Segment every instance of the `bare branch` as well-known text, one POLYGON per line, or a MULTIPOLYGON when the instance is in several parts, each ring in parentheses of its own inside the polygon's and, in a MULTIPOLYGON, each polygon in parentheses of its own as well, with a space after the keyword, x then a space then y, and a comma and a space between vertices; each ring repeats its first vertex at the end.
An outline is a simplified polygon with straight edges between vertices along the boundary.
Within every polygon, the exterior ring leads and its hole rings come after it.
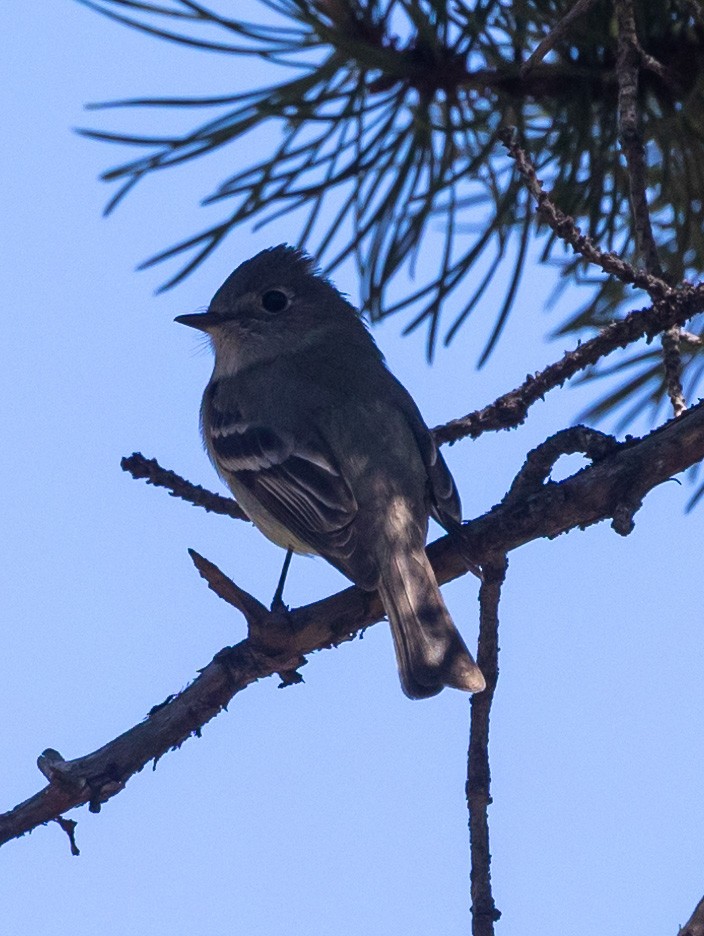
MULTIPOLYGON (((248 625, 248 636, 252 643, 269 654, 285 653, 291 637, 288 614, 283 607, 270 611, 255 598, 237 585, 213 563, 201 556, 194 549, 189 549, 189 554, 200 574, 206 581, 211 590, 242 613, 248 625)), ((297 669, 306 663, 305 657, 298 655, 295 659, 289 660, 278 672, 282 680, 282 685, 290 685, 303 681, 297 669)))
POLYGON ((189 482, 177 474, 161 467, 155 459, 147 459, 138 452, 131 456, 122 458, 121 467, 136 479, 146 479, 148 484, 169 489, 171 495, 203 508, 207 511, 229 516, 235 519, 249 520, 248 516, 234 500, 211 492, 189 482))
MULTIPOLYGON (((122 789, 132 775, 196 734, 246 686, 273 673, 295 671, 302 657, 315 650, 336 646, 382 618, 383 610, 377 595, 353 587, 311 605, 295 609, 283 620, 279 613, 264 617, 260 633, 267 630, 267 645, 251 636, 237 645, 220 651, 188 688, 152 709, 146 719, 93 753, 67 762, 53 750, 45 753, 41 768, 50 781, 45 788, 0 818, 0 844, 87 802, 94 811, 122 789)), ((616 516, 626 503, 640 502, 648 491, 677 473, 704 459, 704 402, 643 438, 622 443, 612 454, 560 483, 548 482, 528 497, 502 504, 462 527, 460 544, 456 533, 438 540, 429 547, 429 557, 441 585, 466 573, 473 562, 485 563, 537 538, 550 537, 616 516)))
POLYGON ((610 324, 594 338, 579 345, 556 362, 534 375, 529 375, 519 387, 503 395, 488 406, 435 428, 435 438, 440 443, 451 443, 468 436, 474 439, 484 432, 515 427, 523 423, 529 408, 549 391, 560 385, 580 371, 592 365, 618 348, 622 348, 644 337, 651 339, 671 326, 683 324, 704 309, 704 285, 685 285, 673 291, 667 299, 656 302, 652 307, 632 312, 621 321, 610 324))
POLYGON ((262 623, 269 615, 267 608, 254 597, 238 586, 210 561, 201 556, 194 549, 188 549, 189 554, 196 568, 214 593, 241 612, 247 622, 250 632, 254 629, 259 629, 262 623))
POLYGON ((702 898, 697 905, 692 915, 687 923, 678 932, 678 936, 704 936, 704 898, 702 898))
POLYGON ((490 712, 498 678, 498 613, 501 589, 507 569, 506 555, 484 561, 483 580, 480 590, 480 624, 477 662, 486 680, 486 689, 471 698, 470 743, 468 757, 468 774, 466 791, 469 815, 471 867, 472 923, 472 936, 494 936, 494 923, 502 916, 494 902, 491 885, 488 807, 491 802, 490 786, 489 727, 490 712))
POLYGON ((681 415, 687 408, 684 396, 681 377, 682 371, 682 362, 680 350, 681 340, 681 335, 679 326, 673 326, 663 333, 661 338, 666 389, 672 406, 675 417, 681 415))

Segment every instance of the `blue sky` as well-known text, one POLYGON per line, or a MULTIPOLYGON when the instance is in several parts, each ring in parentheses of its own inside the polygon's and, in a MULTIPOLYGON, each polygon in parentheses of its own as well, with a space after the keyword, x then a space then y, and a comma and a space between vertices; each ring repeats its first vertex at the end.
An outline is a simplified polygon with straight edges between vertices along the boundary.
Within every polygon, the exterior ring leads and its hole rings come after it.
MULTIPOLYGON (((35 757, 48 746, 71 758, 94 749, 142 718, 152 705, 184 686, 217 650, 244 637, 244 621, 209 592, 189 562, 188 546, 209 557, 258 598, 269 600, 278 575, 281 553, 249 525, 210 516, 129 478, 119 469, 120 456, 139 450, 194 481, 221 490, 199 442, 196 409, 211 366, 209 354, 172 317, 203 306, 234 266, 263 247, 297 236, 286 218, 256 233, 242 229, 178 289, 155 297, 165 269, 134 273, 136 263, 205 223, 196 205, 234 155, 147 182, 107 221, 100 214, 110 191, 95 178, 127 154, 77 137, 70 128, 98 123, 83 103, 139 94, 233 91, 232 60, 169 47, 120 28, 71 2, 26 5, 10 1, 0 11, 6 48, 0 64, 3 90, 3 367, 2 551, 3 600, 0 744, 3 810, 41 787, 35 757)), ((380 624, 338 650, 315 655, 304 669, 305 684, 280 691, 274 678, 248 689, 196 739, 137 777, 96 816, 74 810, 81 856, 73 859, 59 827, 41 828, 0 851, 0 898, 7 932, 87 936, 147 932, 156 936, 224 930, 265 936, 280 933, 456 936, 469 930, 467 836, 464 797, 469 702, 460 692, 413 704, 400 693, 387 626, 380 624)), ((684 515, 689 489, 668 482, 649 496, 627 540, 603 525, 512 553, 501 618, 500 684, 492 720, 493 805, 490 811, 495 895, 505 934, 663 934, 685 921, 701 894, 703 681, 700 594, 701 511, 684 515)), ((485 370, 474 370, 501 293, 495 293, 432 368, 423 359, 423 335, 400 338, 401 321, 392 319, 374 332, 395 373, 409 386, 431 426, 483 405, 567 348, 541 339, 553 320, 542 309, 553 280, 535 268, 528 274, 503 342, 485 370)), ((581 389, 557 394, 533 409, 526 427, 446 449, 469 518, 499 501, 530 447, 571 421, 588 399, 581 389)), ((287 601, 298 605, 344 587, 344 580, 321 560, 298 559, 289 578, 287 601)), ((470 646, 477 640, 477 584, 468 576, 444 591, 470 646)), ((354 269, 347 267, 334 277, 340 288, 355 297, 354 269)), ((144 118, 122 116, 123 126, 143 126, 144 118)), ((562 312, 577 301, 567 290, 562 312)))

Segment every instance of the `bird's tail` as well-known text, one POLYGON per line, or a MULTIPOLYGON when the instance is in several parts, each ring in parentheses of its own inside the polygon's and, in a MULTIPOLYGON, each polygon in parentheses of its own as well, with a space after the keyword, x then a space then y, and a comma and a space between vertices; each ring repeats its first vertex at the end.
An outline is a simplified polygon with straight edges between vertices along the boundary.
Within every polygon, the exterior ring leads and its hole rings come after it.
POLYGON ((440 692, 445 685, 470 692, 479 692, 485 688, 485 680, 453 622, 446 607, 424 548, 412 550, 392 550, 381 577, 379 592, 391 626, 402 689, 412 699, 430 697, 440 692))

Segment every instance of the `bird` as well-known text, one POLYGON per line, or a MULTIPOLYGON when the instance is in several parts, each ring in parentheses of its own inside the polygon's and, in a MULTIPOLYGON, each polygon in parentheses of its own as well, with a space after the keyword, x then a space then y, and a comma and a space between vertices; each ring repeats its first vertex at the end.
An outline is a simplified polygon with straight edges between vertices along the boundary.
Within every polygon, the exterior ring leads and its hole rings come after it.
POLYGON ((450 533, 458 532, 461 521, 460 499, 453 477, 411 395, 389 370, 360 313, 317 268, 314 258, 302 250, 283 243, 262 251, 240 264, 218 289, 206 310, 177 316, 176 321, 208 334, 214 354, 214 368, 201 402, 201 428, 204 444, 215 468, 255 525, 273 542, 290 552, 321 556, 363 590, 379 592, 391 629, 402 690, 411 700, 434 696, 446 686, 470 692, 482 692, 486 682, 449 614, 424 548, 431 515, 450 533))

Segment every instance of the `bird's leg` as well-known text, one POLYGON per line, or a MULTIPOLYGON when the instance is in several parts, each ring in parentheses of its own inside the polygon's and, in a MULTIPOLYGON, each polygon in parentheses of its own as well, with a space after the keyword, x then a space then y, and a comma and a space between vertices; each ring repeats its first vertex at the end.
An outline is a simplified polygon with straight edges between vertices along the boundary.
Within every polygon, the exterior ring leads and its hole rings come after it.
POLYGON ((271 605, 271 611, 287 609, 282 600, 284 586, 293 553, 292 549, 288 547, 286 554, 278 584, 271 605))

